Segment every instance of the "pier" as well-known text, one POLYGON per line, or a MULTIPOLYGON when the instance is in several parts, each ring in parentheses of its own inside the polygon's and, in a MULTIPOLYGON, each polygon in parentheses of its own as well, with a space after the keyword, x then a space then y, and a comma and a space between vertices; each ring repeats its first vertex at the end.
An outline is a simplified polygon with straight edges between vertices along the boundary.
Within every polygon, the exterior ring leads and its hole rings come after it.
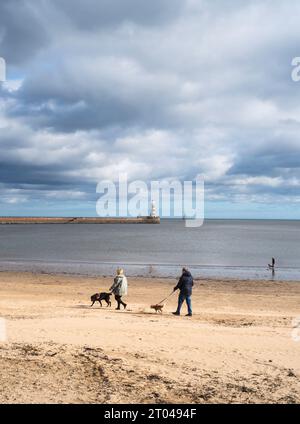
POLYGON ((160 224, 160 218, 156 216, 147 216, 145 217, 128 218, 116 217, 51 217, 0 217, 0 225, 14 225, 19 224, 23 225, 28 224, 160 224))

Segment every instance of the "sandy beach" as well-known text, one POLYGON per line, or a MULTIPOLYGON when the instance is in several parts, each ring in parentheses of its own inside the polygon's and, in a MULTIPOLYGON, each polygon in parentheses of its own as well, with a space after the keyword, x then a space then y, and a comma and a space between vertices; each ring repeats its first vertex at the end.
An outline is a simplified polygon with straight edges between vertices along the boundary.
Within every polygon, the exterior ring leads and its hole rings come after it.
POLYGON ((222 281, 200 280, 196 282, 193 297, 193 318, 185 317, 185 305, 180 318, 170 314, 176 307, 177 295, 172 296, 166 305, 162 316, 157 315, 149 306, 167 296, 175 284, 175 280, 138 278, 129 279, 128 311, 116 311, 114 299, 111 308, 90 307, 90 294, 109 289, 112 278, 100 278, 22 273, 0 273, 0 312, 6 323, 7 341, 0 343, 0 403, 7 403, 187 403, 300 403, 300 343, 292 338, 292 320, 300 315, 300 284, 296 282, 222 281))

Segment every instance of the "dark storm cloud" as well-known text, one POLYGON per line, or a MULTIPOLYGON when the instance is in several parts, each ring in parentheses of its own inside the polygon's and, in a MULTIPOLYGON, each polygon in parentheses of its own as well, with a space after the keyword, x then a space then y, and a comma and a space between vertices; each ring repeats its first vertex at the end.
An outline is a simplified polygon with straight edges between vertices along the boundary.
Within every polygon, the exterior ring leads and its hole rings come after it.
MULTIPOLYGON (((265 129, 259 132, 256 131, 252 132, 252 143, 247 145, 245 141, 233 165, 227 172, 228 175, 235 175, 264 176, 270 176, 274 177, 279 175, 283 177, 300 175, 300 145, 298 137, 300 126, 293 123, 290 125, 284 123, 276 129, 276 133, 271 129, 265 129)), ((241 134, 241 141, 246 136, 241 134)))
POLYGON ((181 0, 154 0, 144 2, 140 0, 77 0, 75 4, 73 0, 54 0, 53 2, 58 10, 62 11, 68 17, 71 22, 75 23, 78 28, 86 30, 106 28, 106 27, 119 25, 128 22, 132 22, 141 25, 151 25, 160 24, 171 21, 179 15, 185 5, 185 1, 181 0))
MULTIPOLYGON (((0 162, 0 178, 1 182, 7 185, 12 185, 17 187, 22 186, 28 184, 38 186, 42 185, 52 187, 52 188, 66 185, 65 179, 57 167, 53 166, 52 167, 36 166, 33 164, 25 164, 5 162, 0 162)), ((70 180, 70 184, 75 182, 70 180)))
MULTIPOLYGON (((72 196, 72 186, 78 199, 82 199, 82 192, 91 194, 100 178, 115 178, 119 171, 128 173, 131 179, 179 178, 193 179, 198 172, 205 176, 209 199, 239 201, 275 201, 286 194, 297 201, 300 187, 299 150, 299 86, 291 81, 290 56, 299 55, 297 41, 300 36, 298 18, 300 7, 291 1, 259 1, 157 0, 146 2, 135 0, 112 1, 104 0, 47 0, 40 2, 5 0, 0 3, 0 55, 13 65, 21 81, 9 81, 0 92, 0 140, 1 158, 0 181, 5 184, 5 200, 13 188, 26 192, 26 198, 49 196, 72 196)), ((17 198, 12 190, 13 200, 17 198)))
MULTIPOLYGON (((150 72, 143 68, 136 57, 102 56, 101 50, 97 47, 96 52, 80 51, 70 57, 67 53, 60 63, 55 66, 35 70, 27 77, 22 86, 17 92, 10 96, 16 100, 15 106, 10 109, 11 116, 22 116, 34 126, 50 127, 57 131, 68 131, 102 129, 111 126, 122 125, 125 131, 128 126, 153 127, 168 127, 178 121, 176 116, 172 119, 169 109, 181 101, 180 87, 176 78, 150 72)), ((113 42, 118 43, 118 36, 113 42)))
POLYGON ((25 0, 1 0, 0 5, 0 56, 4 57, 9 65, 19 64, 23 62, 27 62, 31 60, 34 54, 38 52, 42 48, 46 46, 48 39, 46 31, 35 8, 35 2, 29 2, 25 0))
POLYGON ((240 174, 244 174, 253 176, 256 175, 269 175, 274 176, 279 174, 282 175, 284 169, 288 169, 292 175, 292 170, 297 170, 299 173, 300 167, 300 147, 286 151, 284 148, 271 150, 259 151, 249 156, 241 157, 234 166, 228 173, 229 175, 240 174))
POLYGON ((65 102, 60 98, 59 103, 55 99, 55 103, 48 104, 48 99, 43 103, 33 102, 26 98, 22 102, 20 95, 20 100, 17 106, 11 109, 11 116, 20 117, 30 123, 33 128, 51 128, 58 132, 72 132, 78 130, 102 129, 107 127, 133 124, 139 124, 141 121, 140 110, 137 105, 130 105, 117 99, 112 96, 102 95, 98 101, 86 98, 81 102, 74 99, 74 103, 70 102, 65 102))

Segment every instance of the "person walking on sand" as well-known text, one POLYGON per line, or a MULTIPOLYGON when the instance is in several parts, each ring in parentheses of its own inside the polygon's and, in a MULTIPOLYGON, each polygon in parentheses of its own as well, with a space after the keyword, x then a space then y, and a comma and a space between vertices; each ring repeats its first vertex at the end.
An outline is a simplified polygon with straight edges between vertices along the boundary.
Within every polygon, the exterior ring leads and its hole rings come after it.
POLYGON ((116 310, 120 310, 120 305, 123 305, 124 309, 126 309, 127 304, 122 301, 122 296, 126 296, 127 295, 128 285, 127 279, 122 268, 118 268, 116 277, 114 278, 114 282, 110 289, 111 292, 115 295, 115 299, 117 302, 117 306, 116 310))
POLYGON ((179 289, 180 292, 178 298, 178 304, 176 312, 173 312, 173 314, 179 316, 183 302, 186 301, 187 306, 188 310, 188 314, 185 316, 192 316, 192 307, 191 302, 192 290, 193 284, 194 286, 193 278, 190 272, 185 268, 182 269, 182 274, 179 280, 177 285, 174 288, 174 292, 179 289))

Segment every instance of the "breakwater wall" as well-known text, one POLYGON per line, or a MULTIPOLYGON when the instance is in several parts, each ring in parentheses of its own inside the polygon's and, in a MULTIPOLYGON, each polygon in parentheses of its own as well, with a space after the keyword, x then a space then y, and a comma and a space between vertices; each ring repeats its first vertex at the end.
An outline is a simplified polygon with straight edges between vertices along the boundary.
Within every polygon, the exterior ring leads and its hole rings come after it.
POLYGON ((31 224, 160 224, 160 217, 147 217, 125 218, 117 218, 87 217, 0 217, 0 225, 31 224))

